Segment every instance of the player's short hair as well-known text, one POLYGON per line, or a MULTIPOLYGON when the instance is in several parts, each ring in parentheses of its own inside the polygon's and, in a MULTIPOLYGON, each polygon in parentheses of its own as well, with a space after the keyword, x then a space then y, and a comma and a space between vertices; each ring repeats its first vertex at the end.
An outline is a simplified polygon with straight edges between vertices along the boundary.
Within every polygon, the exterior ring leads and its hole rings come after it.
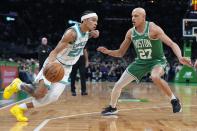
POLYGON ((89 10, 84 11, 81 15, 81 17, 88 14, 92 13, 96 13, 96 12, 89 10))

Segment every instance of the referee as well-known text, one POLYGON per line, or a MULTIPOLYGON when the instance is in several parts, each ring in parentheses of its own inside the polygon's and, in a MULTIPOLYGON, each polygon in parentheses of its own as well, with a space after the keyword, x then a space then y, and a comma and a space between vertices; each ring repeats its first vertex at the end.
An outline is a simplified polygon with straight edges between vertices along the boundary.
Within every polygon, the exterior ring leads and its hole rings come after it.
POLYGON ((87 50, 88 49, 84 48, 83 52, 80 57, 78 61, 73 65, 72 70, 70 75, 71 81, 71 90, 72 96, 76 96, 76 91, 75 82, 78 69, 79 69, 81 84, 81 95, 88 95, 86 88, 86 68, 88 65, 88 55, 87 50))

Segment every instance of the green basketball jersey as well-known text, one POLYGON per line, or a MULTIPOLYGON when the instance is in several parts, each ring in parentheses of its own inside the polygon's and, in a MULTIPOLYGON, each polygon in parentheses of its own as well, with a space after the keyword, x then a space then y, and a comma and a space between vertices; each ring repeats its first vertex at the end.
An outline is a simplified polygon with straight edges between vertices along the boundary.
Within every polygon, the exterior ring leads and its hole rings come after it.
POLYGON ((134 47, 137 55, 136 62, 145 63, 153 61, 161 60, 161 61, 165 60, 165 58, 163 50, 163 45, 161 41, 162 40, 155 39, 151 39, 149 36, 149 23, 147 20, 146 23, 144 31, 142 34, 136 31, 135 27, 134 27, 131 29, 132 33, 132 38, 134 47))

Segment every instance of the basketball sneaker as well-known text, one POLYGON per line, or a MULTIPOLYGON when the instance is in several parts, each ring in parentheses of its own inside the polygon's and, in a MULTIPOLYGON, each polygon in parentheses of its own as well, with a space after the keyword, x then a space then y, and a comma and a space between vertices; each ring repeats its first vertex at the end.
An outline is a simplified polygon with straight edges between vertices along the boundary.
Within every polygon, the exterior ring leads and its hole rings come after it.
POLYGON ((17 105, 13 106, 10 110, 11 114, 15 117, 16 117, 17 121, 22 122, 27 122, 28 120, 28 118, 24 116, 24 111, 26 111, 17 105))
POLYGON ((113 108, 110 104, 108 107, 104 108, 104 110, 100 113, 105 116, 110 115, 114 115, 118 113, 118 112, 117 108, 113 108))
POLYGON ((72 91, 72 96, 76 96, 77 95, 75 91, 73 93, 72 91))
POLYGON ((22 82, 19 78, 15 78, 17 79, 14 79, 12 83, 4 89, 3 95, 4 99, 10 99, 11 96, 15 93, 19 91, 18 86, 18 85, 22 83, 22 82))
POLYGON ((24 131, 24 126, 25 128, 28 124, 28 122, 18 122, 8 131, 24 131))
POLYGON ((89 94, 86 92, 82 92, 81 94, 82 96, 87 95, 89 94))
POLYGON ((173 113, 181 112, 182 110, 180 102, 178 98, 176 99, 172 99, 171 102, 173 110, 173 113))

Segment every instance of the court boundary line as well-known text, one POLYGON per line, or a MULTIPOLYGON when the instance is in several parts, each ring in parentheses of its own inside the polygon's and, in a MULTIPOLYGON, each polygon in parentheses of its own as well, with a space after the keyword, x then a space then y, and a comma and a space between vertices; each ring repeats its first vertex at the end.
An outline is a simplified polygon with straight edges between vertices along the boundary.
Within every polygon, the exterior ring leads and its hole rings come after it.
MULTIPOLYGON (((37 126, 33 131, 40 131, 49 121, 58 119, 67 118, 75 117, 79 116, 83 116, 95 114, 100 114, 100 112, 90 112, 88 113, 84 113, 78 114, 68 115, 56 117, 52 118, 46 119, 37 126)), ((153 106, 151 107, 143 107, 145 108, 140 107, 134 108, 123 109, 117 110, 121 112, 123 111, 127 111, 138 110, 151 109, 155 109, 164 108, 173 107, 171 106, 153 106)), ((193 107, 197 106, 197 105, 184 105, 184 107, 193 107)), ((167 105, 165 104, 167 103, 163 104, 161 105, 167 105)), ((183 106, 182 107, 183 109, 183 106)))
POLYGON ((0 111, 4 109, 19 103, 33 99, 31 98, 33 97, 29 97, 27 98, 22 100, 12 103, 0 108, 0 111))

